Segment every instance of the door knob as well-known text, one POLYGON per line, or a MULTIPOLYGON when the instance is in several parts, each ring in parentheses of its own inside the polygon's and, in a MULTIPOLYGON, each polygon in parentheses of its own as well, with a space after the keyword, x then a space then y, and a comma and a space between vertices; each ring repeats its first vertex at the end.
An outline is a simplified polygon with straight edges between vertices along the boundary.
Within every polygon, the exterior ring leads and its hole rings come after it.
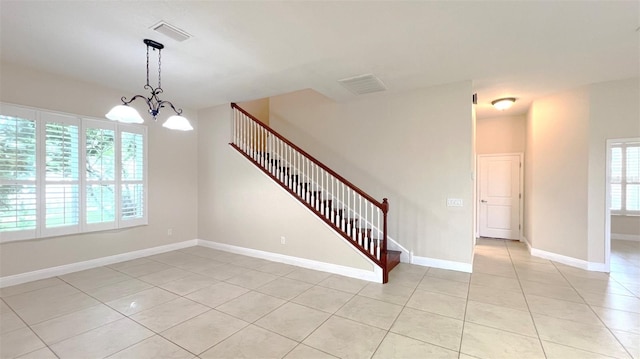
POLYGON ((481 200, 481 203, 487 203, 487 201, 485 200, 481 200))

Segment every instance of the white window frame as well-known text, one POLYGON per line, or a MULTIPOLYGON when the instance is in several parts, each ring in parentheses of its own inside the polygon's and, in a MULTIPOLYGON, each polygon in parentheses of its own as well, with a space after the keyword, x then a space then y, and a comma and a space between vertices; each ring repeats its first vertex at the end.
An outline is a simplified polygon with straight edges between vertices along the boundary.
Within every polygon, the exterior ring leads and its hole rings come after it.
MULTIPOLYGON (((35 121, 36 125, 36 213, 36 224, 35 229, 8 231, 0 231, 0 243, 15 241, 109 230, 126 228, 148 224, 148 139, 147 126, 122 124, 99 119, 0 102, 0 115, 9 116, 35 121), (79 224, 75 225, 46 228, 45 196, 46 190, 46 154, 45 137, 47 121, 61 123, 77 125, 79 130, 78 149, 79 153, 78 178, 79 224), (116 215, 114 222, 86 223, 86 198, 87 184, 93 183, 87 180, 86 169, 86 132, 87 128, 97 128, 113 130, 115 137, 115 165, 114 176, 116 215), (120 140, 122 132, 141 134, 143 138, 143 178, 139 183, 143 185, 143 215, 139 218, 122 220, 121 215, 121 185, 122 181, 121 168, 121 149, 120 140)), ((0 184, 20 184, 33 181, 5 181, 0 184)))
MULTIPOLYGON (((621 186, 621 209, 617 210, 611 209, 611 215, 636 216, 640 215, 640 210, 631 210, 627 209, 626 201, 627 185, 630 184, 640 184, 640 182, 630 182, 626 174, 626 159, 627 161, 626 150, 627 147, 640 147, 640 139, 636 138, 634 139, 624 139, 613 142, 610 143, 608 150, 608 156, 612 157, 612 152, 613 148, 621 148, 622 157, 621 166, 621 171, 622 171, 620 184, 621 186)), ((611 168, 608 168, 609 174, 608 179, 610 187, 614 183, 611 173, 611 168)), ((609 160, 609 166, 612 166, 613 161, 609 160)), ((611 208, 611 202, 608 207, 611 208)))

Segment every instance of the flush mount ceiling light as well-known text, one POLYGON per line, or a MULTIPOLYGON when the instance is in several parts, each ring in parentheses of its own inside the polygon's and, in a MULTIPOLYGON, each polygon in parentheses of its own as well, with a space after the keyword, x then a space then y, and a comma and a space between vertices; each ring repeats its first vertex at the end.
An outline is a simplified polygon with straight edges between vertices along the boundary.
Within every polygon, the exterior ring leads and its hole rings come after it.
POLYGON ((151 91, 151 96, 135 95, 128 102, 124 96, 121 98, 122 104, 114 107, 105 115, 107 119, 127 123, 143 123, 144 121, 136 109, 129 106, 130 103, 139 98, 143 99, 147 104, 149 108, 148 112, 152 115, 154 121, 157 121, 157 116, 161 108, 168 106, 175 112, 175 115, 170 116, 162 126, 174 130, 188 131, 193 129, 188 120, 182 116, 182 109, 176 109, 174 105, 168 101, 160 100, 157 96, 163 92, 161 85, 161 51, 165 45, 152 40, 146 39, 142 41, 147 45, 146 82, 144 88, 151 91), (149 47, 158 52, 158 86, 155 88, 149 84, 149 47))
POLYGON ((491 102, 492 105, 497 109, 501 111, 503 111, 509 108, 513 105, 516 100, 516 98, 510 97, 509 98, 505 98, 497 99, 491 102))

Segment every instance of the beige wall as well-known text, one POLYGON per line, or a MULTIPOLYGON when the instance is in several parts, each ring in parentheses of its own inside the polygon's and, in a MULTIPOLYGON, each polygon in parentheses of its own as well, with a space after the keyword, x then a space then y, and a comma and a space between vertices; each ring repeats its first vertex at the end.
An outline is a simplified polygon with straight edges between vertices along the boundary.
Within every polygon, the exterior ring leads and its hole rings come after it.
POLYGON ((225 105, 199 111, 198 150, 199 154, 198 203, 199 224, 198 231, 198 238, 232 245, 372 271, 373 266, 331 229, 256 167, 229 145, 231 110, 229 105, 225 105), (281 245, 281 236, 286 237, 286 245, 281 245))
POLYGON ((535 100, 532 104, 527 119, 527 135, 525 157, 525 237, 534 248, 583 260, 587 260, 587 199, 589 108, 589 93, 586 87, 535 100))
POLYGON ((521 153, 525 151, 525 131, 526 119, 524 115, 521 116, 508 116, 480 119, 476 120, 476 150, 477 154, 521 153))
POLYGON ((612 215, 611 218, 611 234, 618 234, 636 236, 640 240, 640 216, 626 216, 612 215))
MULTIPOLYGON (((159 123, 147 122, 149 138, 149 225, 126 229, 85 234, 6 243, 0 245, 0 276, 6 276, 158 246, 197 238, 197 220, 195 204, 197 200, 196 134, 198 130, 197 113, 185 109, 185 114, 197 131, 189 132, 171 131, 160 126, 168 114, 166 110, 159 118, 159 123), (169 228, 173 230, 173 236, 166 235, 169 228)), ((18 66, 3 63, 0 67, 0 101, 87 116, 102 119, 107 111, 118 102, 121 96, 131 94, 48 74, 34 72, 18 66)), ((146 121, 144 109, 138 108, 146 121)))
POLYGON ((269 114, 270 102, 269 98, 264 98, 255 100, 237 103, 240 107, 255 117, 261 122, 266 125, 269 125, 269 114))
POLYGON ((605 237, 606 139, 640 137, 640 94, 638 78, 590 85, 534 101, 527 115, 525 165, 525 236, 535 248, 595 263, 605 263, 605 237))
POLYGON ((378 93, 363 96, 359 99, 344 103, 337 103, 311 90, 301 91, 271 98, 271 126, 375 198, 388 197, 390 205, 389 220, 389 236, 418 256, 471 264, 473 243, 473 123, 470 82, 463 82, 397 94, 378 93), (446 198, 459 198, 464 200, 464 207, 446 207, 446 198))

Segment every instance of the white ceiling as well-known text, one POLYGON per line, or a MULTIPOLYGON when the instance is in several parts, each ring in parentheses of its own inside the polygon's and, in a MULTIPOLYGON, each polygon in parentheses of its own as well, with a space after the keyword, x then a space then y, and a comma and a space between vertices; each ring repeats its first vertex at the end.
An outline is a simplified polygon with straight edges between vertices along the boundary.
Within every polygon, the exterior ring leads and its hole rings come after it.
POLYGON ((163 43, 162 68, 163 99, 170 100, 179 107, 198 109, 232 101, 242 101, 271 96, 307 88, 312 88, 338 101, 348 101, 357 97, 337 83, 339 79, 367 73, 376 74, 393 93, 458 81, 471 80, 479 99, 478 118, 524 113, 533 99, 555 92, 591 83, 639 76, 640 2, 636 1, 413 1, 351 2, 299 1, 228 1, 14 1, 0 0, 0 60, 119 89, 127 97, 139 93, 145 94, 145 47, 141 39, 150 38, 163 43), (149 29, 162 20, 180 28, 194 37, 181 43, 149 29), (489 101, 506 96, 519 98, 515 107, 504 113, 491 109, 489 101))

